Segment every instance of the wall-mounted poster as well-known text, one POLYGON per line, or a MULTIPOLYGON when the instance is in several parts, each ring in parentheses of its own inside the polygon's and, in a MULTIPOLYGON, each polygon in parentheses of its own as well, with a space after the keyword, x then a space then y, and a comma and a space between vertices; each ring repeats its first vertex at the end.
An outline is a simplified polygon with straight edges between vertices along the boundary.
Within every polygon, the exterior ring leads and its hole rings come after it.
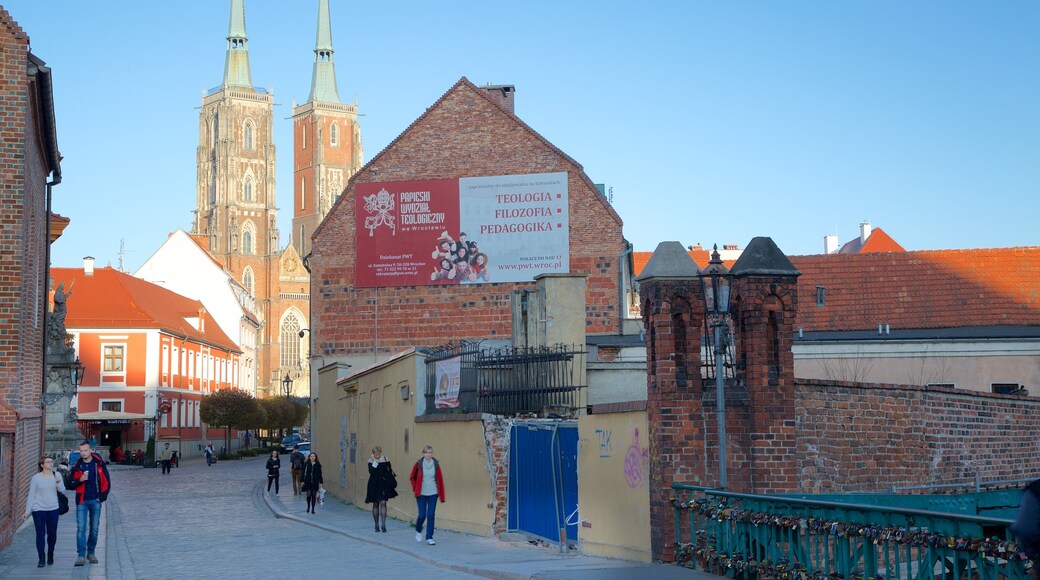
POLYGON ((459 401, 461 358, 458 356, 435 362, 435 379, 434 406, 438 409, 459 407, 459 401))
POLYGON ((556 173, 477 177, 457 179, 356 184, 356 286, 362 287, 464 284, 531 281, 539 273, 569 273, 569 225, 567 172, 556 173))

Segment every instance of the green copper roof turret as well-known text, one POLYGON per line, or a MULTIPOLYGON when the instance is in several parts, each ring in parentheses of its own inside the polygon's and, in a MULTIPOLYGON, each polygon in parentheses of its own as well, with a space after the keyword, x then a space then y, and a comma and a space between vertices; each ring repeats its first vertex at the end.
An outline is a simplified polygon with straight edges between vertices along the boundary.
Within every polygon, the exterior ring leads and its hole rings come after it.
POLYGON ((311 90, 307 102, 323 102, 340 103, 336 81, 333 54, 332 38, 328 0, 319 0, 318 21, 315 50, 315 60, 313 69, 311 90))
POLYGON ((232 87, 252 89, 251 77, 248 56, 245 20, 244 0, 231 0, 230 7, 230 18, 224 76, 222 88, 232 87))

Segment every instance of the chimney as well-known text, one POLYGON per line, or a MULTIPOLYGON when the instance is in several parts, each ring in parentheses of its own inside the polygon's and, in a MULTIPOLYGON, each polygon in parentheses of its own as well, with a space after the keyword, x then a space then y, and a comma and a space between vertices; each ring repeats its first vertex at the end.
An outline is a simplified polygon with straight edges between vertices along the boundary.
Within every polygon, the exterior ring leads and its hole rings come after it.
POLYGON ((88 256, 83 258, 83 263, 84 275, 87 277, 92 277, 94 272, 94 257, 88 256))
POLYGON ((515 87, 512 85, 492 85, 489 83, 480 89, 485 91, 491 100, 510 113, 514 113, 514 103, 515 87))
POLYGON ((825 254, 832 254, 836 253, 839 249, 839 237, 835 234, 829 234, 824 237, 824 248, 825 254))
POLYGON ((205 333, 205 320, 206 308, 200 308, 198 312, 198 330, 203 333, 205 333))
POLYGON ((865 244, 871 233, 871 226, 869 221, 865 221, 860 224, 860 238, 861 244, 865 244))

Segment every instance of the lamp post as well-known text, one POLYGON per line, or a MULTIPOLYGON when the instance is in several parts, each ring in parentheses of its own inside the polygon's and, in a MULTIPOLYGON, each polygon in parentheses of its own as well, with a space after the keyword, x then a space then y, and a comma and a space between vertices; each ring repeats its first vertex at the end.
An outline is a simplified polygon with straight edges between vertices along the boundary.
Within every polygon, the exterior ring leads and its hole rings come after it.
POLYGON ((728 331, 728 321, 732 279, 728 269, 723 263, 715 245, 708 265, 701 274, 706 313, 714 335, 714 347, 716 383, 716 407, 718 438, 719 476, 719 484, 724 490, 727 486, 727 462, 725 416, 725 375, 724 362, 727 349, 728 331))
POLYGON ((61 391, 48 392, 42 393, 40 401, 42 409, 56 403, 64 398, 72 398, 77 392, 83 380, 85 367, 77 356, 74 362, 63 365, 53 365, 52 368, 67 368, 69 373, 69 383, 61 381, 61 391))
POLYGON ((287 371, 285 377, 281 380, 282 384, 285 395, 288 401, 290 397, 292 389, 293 380, 287 371))

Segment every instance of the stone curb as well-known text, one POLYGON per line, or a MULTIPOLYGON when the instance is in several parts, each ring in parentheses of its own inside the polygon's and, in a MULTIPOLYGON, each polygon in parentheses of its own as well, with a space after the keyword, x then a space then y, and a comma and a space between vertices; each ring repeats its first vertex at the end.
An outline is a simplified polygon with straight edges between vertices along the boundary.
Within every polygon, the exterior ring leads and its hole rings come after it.
POLYGON ((264 485, 261 481, 255 485, 255 493, 259 495, 276 518, 285 519, 347 537, 354 540, 377 546, 407 555, 423 562, 448 570, 499 580, 534 580, 536 576, 525 574, 482 568, 450 562, 426 556, 395 544, 391 544, 375 541, 369 537, 356 534, 337 527, 297 516, 281 510, 264 491, 264 485))

